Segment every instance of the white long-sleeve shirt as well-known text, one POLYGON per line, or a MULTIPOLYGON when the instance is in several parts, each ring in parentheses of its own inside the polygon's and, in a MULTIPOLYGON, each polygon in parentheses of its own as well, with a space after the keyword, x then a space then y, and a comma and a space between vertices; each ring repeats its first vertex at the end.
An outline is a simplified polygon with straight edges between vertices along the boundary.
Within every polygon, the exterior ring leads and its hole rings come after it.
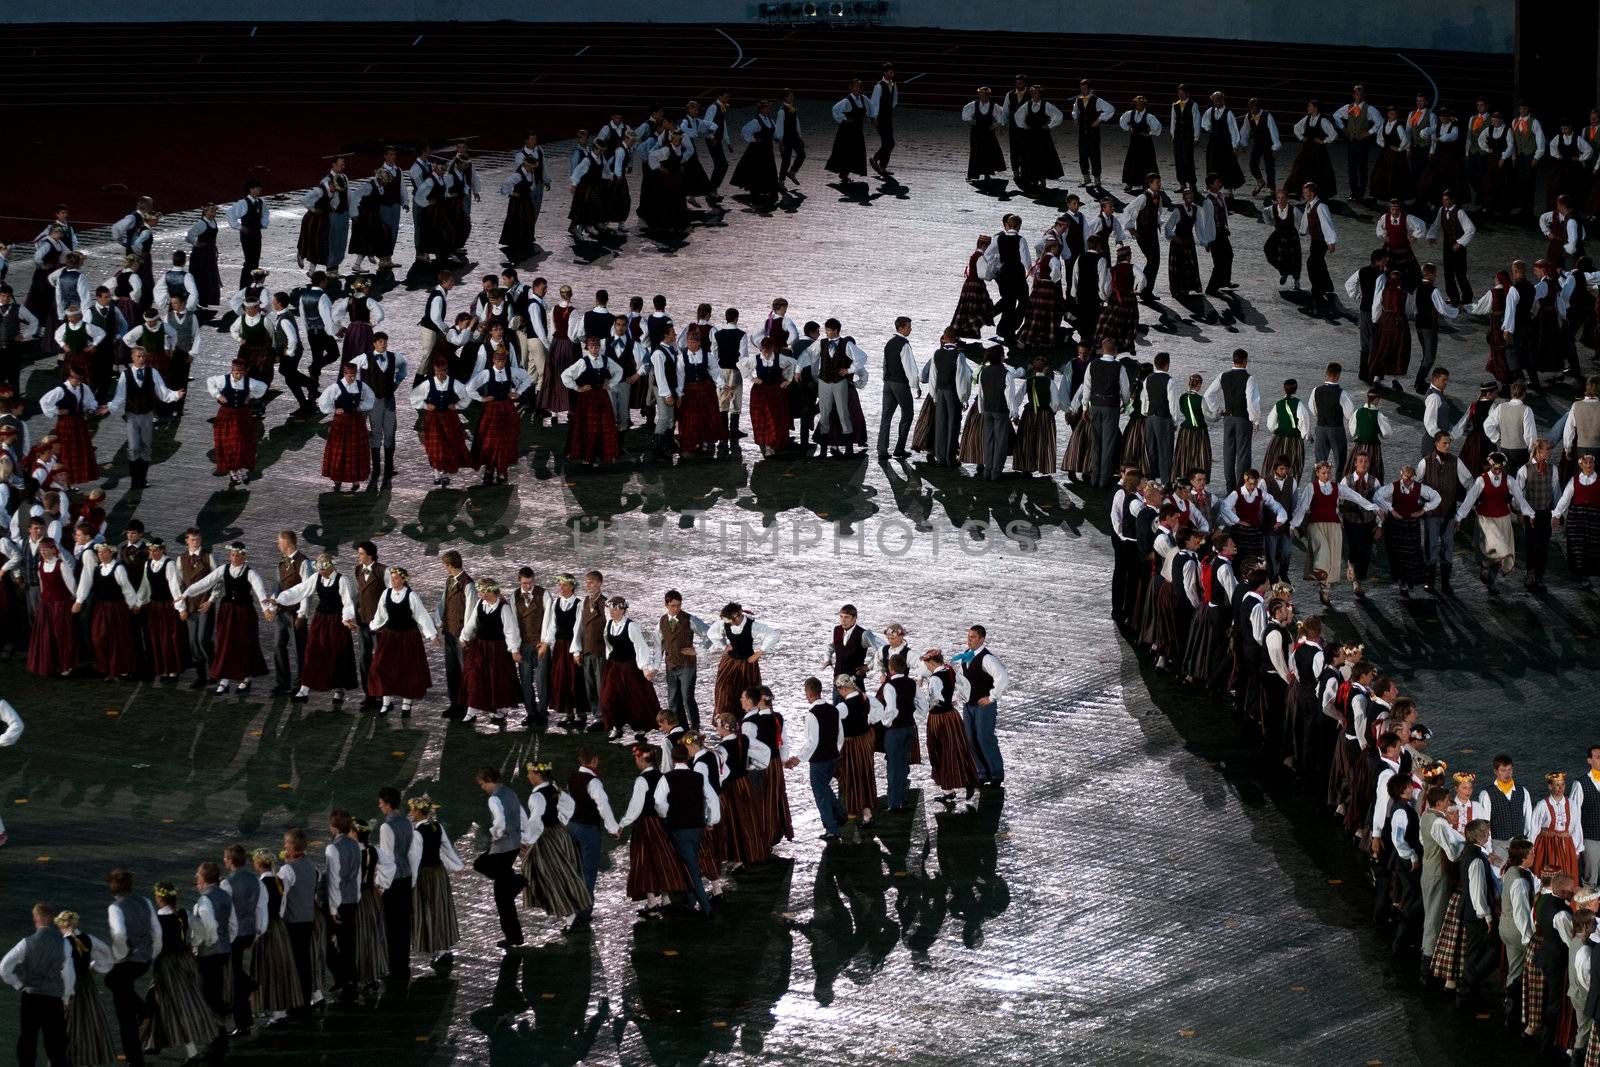
POLYGON ((1237 509, 1240 501, 1251 502, 1260 497, 1264 508, 1270 515, 1264 516, 1270 520, 1274 516, 1279 523, 1289 522, 1289 516, 1275 498, 1265 491, 1264 485, 1258 484, 1254 492, 1248 491, 1242 486, 1229 494, 1220 502, 1218 516, 1221 522, 1226 525, 1237 525, 1240 521, 1237 509))
POLYGON ((469 605, 459 638, 462 644, 475 639, 480 618, 489 611, 498 609, 503 633, 502 639, 509 652, 516 654, 520 652, 521 636, 515 609, 502 595, 491 605, 485 598, 469 605))
MULTIPOLYGON (((108 906, 107 911, 113 962, 120 962, 127 958, 129 951, 126 926, 121 909, 114 906, 108 906)), ((118 899, 128 900, 130 908, 142 905, 148 909, 151 932, 151 959, 153 960, 161 954, 163 938, 155 907, 150 900, 142 898, 126 897, 118 899)))
POLYGON ((299 616, 308 620, 314 615, 318 599, 314 592, 321 588, 337 588, 341 601, 341 620, 345 622, 355 621, 355 596, 349 578, 334 572, 329 578, 315 573, 296 585, 277 594, 275 599, 281 607, 292 607, 299 605, 299 616))
MULTIPOLYGON (((1270 112, 1263 112, 1271 151, 1276 152, 1281 149, 1281 142, 1275 118, 1270 112)), ((1247 111, 1238 121, 1236 147, 1243 149, 1249 147, 1250 139, 1250 116, 1247 111)))
MULTIPOLYGON (((387 890, 393 882, 397 871, 393 830, 386 821, 380 824, 375 847, 376 857, 374 884, 381 891, 387 890)), ((409 867, 414 881, 422 859, 423 843, 420 835, 412 832, 408 852, 409 867)), ((292 873, 292 869, 286 867, 280 870, 280 878, 286 872, 292 873)), ((286 884, 284 898, 288 896, 286 884)))
POLYGON ((106 405, 109 414, 122 414, 126 407, 127 380, 128 374, 132 374, 138 383, 143 375, 151 379, 155 396, 163 403, 173 403, 181 399, 175 391, 169 388, 158 370, 149 366, 139 368, 129 366, 124 373, 120 371, 116 374, 116 383, 114 395, 106 405))
MULTIPOLYGON (((955 389, 960 402, 964 408, 969 398, 974 374, 973 368, 963 352, 954 346, 941 346, 941 351, 945 348, 955 351, 955 389)), ((918 378, 921 382, 933 388, 936 384, 935 362, 937 357, 937 352, 924 363, 918 378)))
POLYGON ((76 388, 64 383, 46 392, 39 401, 40 414, 46 419, 54 420, 58 417, 60 405, 67 395, 71 394, 77 398, 80 414, 92 413, 98 408, 99 404, 91 388, 86 384, 79 384, 76 388))
POLYGON ((258 602, 264 604, 269 597, 258 573, 247 564, 237 566, 226 564, 215 568, 207 575, 184 589, 183 595, 186 599, 200 596, 222 583, 224 574, 237 578, 246 573, 249 585, 258 602))
POLYGON ((1324 243, 1331 249, 1337 244, 1337 235, 1330 210, 1325 202, 1319 198, 1314 201, 1308 202, 1297 210, 1297 228, 1300 234, 1308 236, 1312 235, 1312 225, 1316 226, 1324 243))
MULTIPOLYGON (((1533 806, 1530 792, 1525 789, 1523 791, 1522 812, 1523 825, 1521 831, 1511 836, 1522 836, 1531 838, 1533 825, 1533 806)), ((1497 789, 1498 785, 1492 781, 1489 786, 1478 793, 1477 802, 1485 814, 1491 811, 1490 802, 1490 789, 1497 789)))
MULTIPOLYGON (((817 712, 818 707, 828 707, 828 701, 821 701, 808 708, 805 718, 805 732, 803 740, 797 745, 791 747, 788 755, 803 763, 808 762, 816 750, 821 739, 821 725, 817 712)), ((842 751, 844 742, 844 714, 841 712, 836 715, 836 734, 834 741, 836 751, 842 751)))
MULTIPOLYGON (((217 943, 224 933, 219 927, 211 900, 203 893, 198 895, 191 911, 192 918, 191 922, 190 943, 197 950, 217 943)), ((237 935, 237 915, 230 911, 226 936, 226 944, 231 945, 237 935)))
MULTIPOLYGON (((522 819, 522 842, 526 847, 535 844, 544 832, 544 817, 547 805, 541 788, 535 789, 531 795, 522 819)), ((575 810, 575 804, 571 796, 565 792, 560 792, 556 804, 558 822, 563 825, 569 822, 575 810)), ((616 832, 611 824, 606 827, 612 833, 616 832)), ((609 814, 608 806, 601 814, 609 814)), ((591 785, 591 796, 594 789, 591 785)))
POLYGON ((75 601, 80 605, 88 603, 91 594, 95 575, 111 576, 122 591, 125 602, 130 608, 137 607, 140 602, 139 596, 133 587, 122 564, 113 556, 111 561, 84 567, 78 579, 75 601))
MULTIPOLYGON (((717 793, 706 778, 702 775, 701 784, 704 807, 705 824, 708 828, 717 824, 721 817, 720 801, 717 793)), ((669 784, 664 773, 655 786, 652 799, 658 815, 665 819, 668 813, 669 784)), ((674 763, 672 770, 681 770, 688 769, 686 764, 674 763)))
MULTIPOLYGON (((1103 97, 1095 97, 1095 116, 1084 115, 1085 107, 1084 97, 1074 97, 1071 111, 1074 121, 1083 121, 1094 117, 1102 124, 1116 117, 1115 107, 1103 97)), ((1054 120, 1050 123, 1052 127, 1060 123, 1061 115, 1052 104, 1045 102, 1044 107, 1054 114, 1054 120)), ((1020 112, 1028 109, 1031 101, 1026 101, 1016 109, 1020 112)))
MULTIPOLYGON (((29 992, 19 972, 25 960, 29 938, 25 938, 19 942, 0 959, 0 979, 20 992, 29 992)), ((74 945, 61 933, 64 942, 61 980, 64 992, 63 1002, 69 1002, 75 990, 75 976, 74 945)))
POLYGON ((342 378, 327 386, 317 400, 317 405, 322 414, 333 415, 337 408, 337 402, 342 394, 358 396, 358 411, 364 413, 370 411, 375 405, 375 396, 370 388, 363 382, 347 383, 342 378))
POLYGON ((1204 109, 1201 115, 1201 129, 1215 136, 1226 136, 1229 146, 1236 146, 1239 142, 1239 127, 1237 118, 1231 109, 1212 106, 1204 109))
POLYGON ((1156 115, 1148 110, 1139 111, 1135 109, 1129 109, 1123 112, 1119 120, 1120 127, 1126 131, 1130 131, 1133 122, 1143 121, 1148 123, 1147 134, 1152 137, 1159 137, 1163 131, 1163 127, 1156 115))
POLYGON ((25 729, 23 720, 8 700, 0 699, 0 724, 4 724, 5 730, 0 735, 0 747, 11 747, 21 740, 25 729))
POLYGON ((1552 800, 1548 798, 1532 806, 1532 827, 1530 840, 1536 842, 1540 834, 1547 832, 1557 834, 1565 833, 1572 841, 1575 851, 1580 852, 1584 849, 1584 839, 1578 807, 1565 798, 1554 798, 1554 811, 1552 811, 1552 800), (1559 824, 1564 821, 1565 827, 1559 824))
MULTIPOLYGON (((1224 400, 1222 388, 1222 374, 1213 377, 1202 397, 1207 416, 1212 419, 1217 417, 1224 411, 1224 400)), ((1253 424, 1259 424, 1262 401, 1257 378, 1254 374, 1248 374, 1245 386, 1245 396, 1247 416, 1253 424)))
POLYGON ((380 596, 369 627, 374 633, 381 630, 388 624, 390 605, 408 601, 412 616, 424 640, 432 640, 438 631, 433 615, 427 611, 419 595, 409 588, 405 588, 397 593, 393 588, 389 588, 380 596))
POLYGON ((252 202, 259 205, 260 211, 261 229, 265 231, 270 225, 270 206, 264 198, 245 196, 229 206, 225 213, 225 220, 230 228, 237 230, 242 227, 243 220, 252 202))
MULTIPOLYGON (((1455 213, 1456 220, 1460 226, 1462 231, 1456 242, 1463 248, 1467 248, 1476 233, 1476 227, 1466 211, 1458 207, 1455 213)), ((1435 214, 1434 220, 1429 226, 1426 232, 1426 238, 1430 241, 1439 241, 1443 235, 1443 226, 1444 210, 1441 206, 1435 214)))
POLYGON ((1301 526, 1311 506, 1313 493, 1329 494, 1336 493, 1339 501, 1355 504, 1367 511, 1376 513, 1378 509, 1374 504, 1342 482, 1334 483, 1325 483, 1313 480, 1299 487, 1296 494, 1296 504, 1294 513, 1290 523, 1291 527, 1297 529, 1301 526))
POLYGON ((1482 493, 1486 481, 1497 486, 1503 483, 1509 488, 1509 497, 1513 505, 1511 510, 1533 518, 1534 512, 1523 495, 1518 482, 1503 473, 1497 476, 1489 472, 1481 476, 1473 479, 1457 510, 1456 518, 1458 522, 1462 521, 1473 512, 1473 508, 1482 493))
MULTIPOLYGON (((1392 512, 1396 482, 1389 482, 1376 488, 1372 498, 1375 505, 1384 513, 1392 512)), ((1425 484, 1418 482, 1413 482, 1420 490, 1420 513, 1429 511, 1440 503, 1441 498, 1437 491, 1425 484)))

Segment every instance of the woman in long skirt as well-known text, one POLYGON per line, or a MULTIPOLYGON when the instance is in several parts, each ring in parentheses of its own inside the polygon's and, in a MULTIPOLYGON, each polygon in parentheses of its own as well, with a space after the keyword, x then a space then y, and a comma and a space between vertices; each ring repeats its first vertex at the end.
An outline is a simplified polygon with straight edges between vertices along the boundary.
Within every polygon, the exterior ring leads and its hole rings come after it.
POLYGON ((1600 574, 1600 476, 1596 472, 1595 456, 1589 453, 1583 453, 1578 456, 1576 473, 1566 486, 1553 512, 1554 517, 1563 519, 1566 529, 1568 572, 1585 591, 1592 588, 1592 579, 1600 574))
POLYGON ((758 796, 763 812, 763 824, 770 844, 775 845, 782 839, 793 840, 793 827, 784 779, 784 770, 781 755, 783 747, 782 718, 772 707, 773 693, 769 687, 762 685, 746 689, 741 698, 741 707, 744 712, 742 727, 745 731, 754 730, 757 739, 767 747, 769 758, 758 796))
POLYGON ((837 126, 831 152, 825 164, 825 170, 838 175, 841 182, 848 182, 852 174, 865 176, 867 172, 867 156, 865 142, 865 123, 870 105, 866 96, 861 93, 862 81, 857 78, 850 80, 848 94, 833 106, 832 113, 837 126))
POLYGON ((317 192, 315 200, 302 218, 297 244, 297 265, 303 269, 326 265, 330 254, 331 221, 330 214, 331 199, 327 186, 323 185, 317 192))
MULTIPOLYGON (((1495 448, 1485 429, 1489 415, 1498 395, 1498 385, 1487 382, 1480 390, 1479 397, 1468 407, 1465 417, 1466 434, 1458 449, 1458 457, 1471 476, 1475 477, 1482 473, 1488 456, 1495 448)), ((1382 478, 1381 468, 1374 468, 1382 478)))
POLYGON ((1111 289, 1110 298, 1099 315, 1092 351, 1102 352, 1102 342, 1109 340, 1113 342, 1113 352, 1134 352, 1138 329, 1139 316, 1136 289, 1136 277, 1131 261, 1131 249, 1121 245, 1116 252, 1117 262, 1110 272, 1111 289))
POLYGON ((432 614, 426 610, 420 598, 408 585, 408 572, 404 567, 392 566, 387 569, 388 588, 380 595, 369 627, 376 636, 376 645, 367 675, 367 695, 382 700, 380 714, 386 714, 397 700, 401 701, 402 714, 409 715, 413 701, 424 697, 432 684, 425 642, 433 640, 436 630, 432 614))
POLYGON ((433 362, 433 374, 411 391, 411 405, 421 413, 421 422, 418 432, 436 485, 448 486, 450 478, 462 470, 474 466, 459 408, 467 402, 467 392, 465 384, 448 377, 448 360, 435 358, 433 362))
POLYGON ((1046 182, 1063 176, 1063 170, 1054 140, 1053 128, 1062 122, 1064 116, 1055 105, 1045 100, 1041 85, 1031 85, 1028 90, 1028 98, 1021 103, 1011 117, 1019 138, 1011 161, 1018 184, 1025 189, 1041 186, 1046 182))
POLYGON ((866 696, 860 693, 852 676, 840 673, 834 681, 845 711, 844 731, 845 739, 838 766, 838 777, 842 805, 849 816, 858 817, 864 825, 871 824, 876 803, 875 738, 869 719, 870 709, 866 696))
POLYGON ((333 415, 324 449, 321 467, 322 476, 332 481, 337 492, 349 481, 353 490, 371 476, 370 436, 366 412, 374 406, 375 398, 369 387, 357 379, 358 369, 352 364, 346 363, 343 368, 342 377, 324 390, 317 403, 323 414, 333 415))
POLYGON ((1175 298, 1200 292, 1202 285, 1198 261, 1197 242, 1200 238, 1197 231, 1201 224, 1201 216, 1192 188, 1184 188, 1180 201, 1168 215, 1166 223, 1166 234, 1169 240, 1168 257, 1168 287, 1175 298))
POLYGON ((523 156, 520 167, 510 175, 502 185, 501 193, 507 197, 506 212, 499 238, 500 246, 512 260, 520 260, 530 255, 537 246, 536 237, 538 214, 535 204, 536 197, 542 202, 542 192, 538 161, 531 154, 523 156))
POLYGON ((348 254, 355 259, 355 268, 359 270, 363 259, 370 258, 377 262, 391 254, 389 231, 382 217, 382 193, 395 178, 391 178, 387 169, 380 167, 369 181, 352 186, 352 191, 359 188, 363 193, 357 201, 350 227, 348 254))
POLYGON ((528 883, 522 899, 527 907, 541 909, 553 917, 565 917, 591 908, 594 902, 582 876, 577 848, 565 825, 570 816, 561 812, 561 791, 554 781, 551 765, 545 762, 527 764, 527 777, 533 788, 524 822, 524 839, 529 842, 524 859, 524 874, 528 883))
POLYGON ((973 464, 982 465, 982 447, 985 415, 981 410, 981 400, 975 397, 970 404, 964 418, 958 453, 958 462, 965 464, 973 464))
POLYGON ((1044 250, 1030 271, 1032 284, 1026 317, 1018 333, 1018 339, 1022 346, 1029 349, 1055 349, 1059 344, 1064 305, 1061 283, 1064 271, 1058 241, 1053 237, 1046 237, 1044 250))
POLYGON ((357 840, 362 846, 361 894, 358 910, 357 959, 356 964, 357 980, 362 987, 369 988, 383 982, 389 974, 386 930, 384 924, 382 894, 376 887, 375 877, 378 857, 375 846, 370 843, 371 834, 376 824, 357 822, 357 840))
POLYGON ((1122 185, 1128 191, 1143 191, 1147 176, 1158 171, 1155 142, 1162 130, 1159 120, 1147 110, 1147 98, 1141 94, 1133 98, 1133 107, 1120 117, 1120 126, 1130 134, 1122 174, 1122 185))
POLYGON ((1219 176, 1225 189, 1230 191, 1244 185, 1244 175, 1238 159, 1236 118, 1227 107, 1223 93, 1212 93, 1212 106, 1201 114, 1202 129, 1208 134, 1206 149, 1206 172, 1219 176))
POLYGON ((274 872, 274 858, 272 852, 259 848, 252 855, 252 862, 262 884, 260 889, 267 897, 268 924, 266 930, 260 932, 253 949, 251 976, 255 985, 256 1012, 270 1016, 277 1016, 303 1006, 304 1001, 286 928, 281 917, 282 884, 274 872))
POLYGON ((1415 467, 1409 463, 1401 466, 1398 481, 1379 487, 1373 498, 1384 512, 1383 535, 1391 579, 1405 596, 1411 587, 1425 584, 1428 570, 1423 552, 1422 512, 1438 502, 1437 492, 1415 480, 1415 467))
POLYGON ((742 734, 737 713, 717 712, 713 719, 727 773, 721 792, 722 819, 727 825, 723 836, 726 849, 725 857, 735 870, 741 864, 762 862, 770 856, 771 844, 766 835, 760 807, 748 775, 748 739, 742 734))
POLYGON ((221 1031, 221 1024, 204 999, 198 966, 189 943, 188 913, 179 908, 178 890, 170 883, 158 883, 153 890, 162 937, 162 948, 151 969, 153 979, 149 997, 152 1026, 150 1043, 157 1052, 165 1047, 182 1046, 192 1056, 212 1042, 221 1031))
POLYGON ((1209 481, 1212 461, 1212 447, 1204 407, 1202 389, 1203 377, 1198 373, 1190 375, 1188 389, 1179 399, 1179 420, 1172 461, 1172 469, 1175 480, 1186 479, 1193 470, 1204 470, 1209 481))
POLYGON ((189 230, 186 239, 191 247, 188 266, 195 283, 198 299, 191 311, 201 308, 215 308, 221 305, 221 278, 218 262, 217 241, 218 229, 216 204, 208 203, 202 208, 200 216, 189 230))
POLYGON ((427 795, 407 799, 408 814, 415 832, 422 840, 422 854, 415 877, 412 941, 414 951, 433 958, 436 963, 448 956, 459 940, 458 922, 449 875, 463 869, 464 864, 436 816, 436 807, 427 795))
POLYGON ((1055 400, 1059 374, 1052 372, 1044 357, 1036 357, 1029 372, 1021 381, 1023 400, 1013 459, 1014 468, 1018 473, 1052 475, 1057 471, 1055 400))
POLYGON ((1296 210, 1289 202, 1288 192, 1280 188, 1275 193, 1274 203, 1268 210, 1267 216, 1271 229, 1264 247, 1264 252, 1269 264, 1280 274, 1279 283, 1281 287, 1289 278, 1293 279, 1295 289, 1299 289, 1302 266, 1302 251, 1299 234, 1296 210))
POLYGON ((969 691, 965 677, 945 663, 942 652, 933 648, 922 656, 919 683, 928 689, 928 714, 926 736, 930 775, 943 794, 942 798, 948 805, 958 790, 964 791, 969 800, 978 786, 977 771, 968 744, 959 708, 965 705, 969 691))
POLYGON ((965 271, 957 305, 949 327, 962 337, 975 338, 982 336, 982 330, 993 323, 996 309, 988 290, 981 263, 992 239, 989 235, 983 234, 978 236, 976 249, 971 255, 965 271))
POLYGON ((41 398, 41 411, 48 418, 54 417, 53 433, 57 439, 58 474, 65 484, 72 485, 99 479, 99 465, 87 421, 89 413, 105 414, 105 407, 96 408, 96 399, 83 381, 82 368, 75 362, 67 362, 65 382, 41 398))
POLYGON ((1486 341, 1488 350, 1485 369, 1502 386, 1509 385, 1513 378, 1506 355, 1506 339, 1502 327, 1505 311, 1506 297, 1511 285, 1509 273, 1503 269, 1495 273, 1495 280, 1491 289, 1482 295, 1472 309, 1475 314, 1487 312, 1488 322, 1486 341))
POLYGON ((1373 325, 1368 374, 1372 380, 1404 378, 1407 374, 1411 352, 1411 333, 1406 314, 1408 294, 1400 271, 1389 271, 1385 288, 1373 309, 1373 325))
MULTIPOLYGON (((1120 467, 1134 467, 1140 470, 1152 469, 1153 464, 1148 458, 1146 443, 1145 416, 1140 412, 1138 404, 1134 404, 1122 432, 1122 444, 1119 463, 1120 467)), ((1125 357, 1120 361, 1124 368, 1132 384, 1131 394, 1134 398, 1141 396, 1144 382, 1153 369, 1151 363, 1135 364, 1131 357, 1125 357)))
POLYGON ((79 576, 79 602, 72 610, 77 613, 88 598, 90 651, 95 670, 109 678, 127 678, 140 668, 140 658, 136 644, 132 608, 139 605, 139 599, 124 568, 116 559, 116 546, 103 542, 94 546, 98 561, 79 576))
POLYGON ((343 361, 348 362, 373 352, 374 326, 383 322, 386 316, 382 302, 370 295, 370 283, 364 278, 352 278, 349 283, 346 297, 336 301, 333 307, 335 323, 342 340, 341 351, 343 361))
POLYGON ((967 181, 971 182, 1004 173, 1007 165, 1000 145, 997 131, 1007 123, 1003 105, 992 102, 992 91, 987 85, 977 89, 977 98, 964 106, 961 119, 970 125, 967 181))
POLYGON ((1319 198, 1331 202, 1337 194, 1337 182, 1326 142, 1337 139, 1337 131, 1332 120, 1320 112, 1319 101, 1312 100, 1307 103, 1306 114, 1294 126, 1295 135, 1302 141, 1300 150, 1292 164, 1284 185, 1290 196, 1299 196, 1304 185, 1311 182, 1316 188, 1319 198))
POLYGON ((772 336, 763 336, 760 341, 758 352, 741 361, 740 372, 751 382, 750 401, 750 417, 754 441, 767 457, 787 448, 790 442, 789 392, 796 365, 795 359, 778 352, 778 343, 772 336))
POLYGON ((476 582, 477 604, 468 614, 459 638, 462 652, 461 693, 469 714, 486 714, 501 718, 505 709, 518 706, 522 700, 518 671, 511 652, 516 643, 511 641, 507 621, 515 618, 513 607, 501 597, 499 585, 493 579, 483 578, 476 582))
POLYGON ((1387 110, 1386 121, 1375 130, 1374 143, 1378 155, 1369 182, 1369 196, 1381 205, 1395 198, 1407 203, 1410 199, 1412 182, 1407 151, 1409 144, 1409 135, 1396 107, 1391 105, 1387 110))
POLYGON ((731 175, 730 182, 734 187, 744 189, 754 200, 777 200, 782 191, 774 155, 775 126, 770 101, 762 100, 757 103, 757 115, 743 126, 741 134, 748 145, 731 175))
POLYGON ((55 926, 69 942, 75 979, 74 994, 67 1008, 67 1061, 77 1067, 98 1067, 118 1063, 118 1056, 104 1012, 95 975, 109 973, 113 965, 110 946, 78 929, 79 915, 71 911, 63 911, 54 918, 55 926))
POLYGON ((628 807, 618 822, 619 829, 630 828, 628 873, 626 881, 626 894, 630 900, 643 902, 642 915, 656 910, 670 902, 670 894, 688 892, 688 883, 661 818, 655 810, 654 792, 663 775, 657 766, 661 755, 653 745, 633 745, 632 754, 639 774, 634 783, 628 807))
POLYGON ((571 302, 573 292, 570 285, 563 284, 559 289, 560 299, 551 310, 551 339, 544 376, 540 384, 537 403, 540 411, 553 417, 570 411, 571 393, 562 380, 562 374, 578 357, 570 335, 570 320, 573 310, 571 302))

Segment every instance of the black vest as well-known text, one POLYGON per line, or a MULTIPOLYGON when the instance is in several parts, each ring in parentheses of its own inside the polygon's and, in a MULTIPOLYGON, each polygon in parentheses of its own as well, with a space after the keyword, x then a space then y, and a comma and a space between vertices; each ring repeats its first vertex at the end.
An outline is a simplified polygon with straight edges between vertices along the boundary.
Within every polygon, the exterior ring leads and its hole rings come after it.
POLYGON ((1119 362, 1102 358, 1094 360, 1089 366, 1088 373, 1090 386, 1089 399, 1091 406, 1102 407, 1119 407, 1121 402, 1121 376, 1123 369, 1119 362))
POLYGON ((884 351, 885 360, 884 367, 884 381, 893 383, 909 384, 902 357, 902 352, 908 342, 905 336, 897 334, 886 343, 884 351))
POLYGON ((665 820, 668 830, 705 828, 705 814, 704 787, 702 776, 694 770, 683 767, 675 767, 664 775, 667 787, 667 811, 665 820))
POLYGON ((1234 367, 1222 373, 1220 377, 1222 394, 1224 399, 1224 416, 1243 418, 1248 417, 1247 394, 1247 385, 1250 375, 1247 369, 1240 367, 1234 367))
POLYGON ((713 346, 719 367, 725 370, 732 370, 737 368, 740 356, 741 340, 744 336, 744 332, 736 326, 730 326, 713 332, 713 346))
POLYGON ((839 717, 837 706, 830 701, 817 701, 809 710, 817 721, 818 736, 817 745, 810 758, 811 763, 825 762, 838 759, 840 754, 838 745, 839 717))
POLYGON ((1145 383, 1145 392, 1147 412, 1147 417, 1171 418, 1168 390, 1170 375, 1161 371, 1155 371, 1148 376, 1145 383))
MULTIPOLYGON (((568 791, 574 802, 574 812, 570 821, 586 825, 601 826, 602 822, 598 807, 588 791, 589 783, 599 777, 581 769, 574 772, 569 778, 568 791)), ((547 798, 546 811, 547 826, 554 807, 553 798, 547 798)), ((545 786, 550 789, 554 792, 553 787, 545 786)))

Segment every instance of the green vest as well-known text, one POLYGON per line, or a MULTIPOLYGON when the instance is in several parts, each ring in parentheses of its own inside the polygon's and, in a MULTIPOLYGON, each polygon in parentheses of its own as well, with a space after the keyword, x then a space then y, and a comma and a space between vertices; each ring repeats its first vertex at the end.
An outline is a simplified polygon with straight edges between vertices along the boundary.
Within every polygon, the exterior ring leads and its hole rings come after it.
POLYGON ((146 326, 141 328, 141 332, 135 347, 140 348, 150 353, 159 354, 165 351, 166 345, 166 335, 164 330, 158 329, 153 330, 146 326))
POLYGON ((1300 433, 1297 416, 1299 405, 1298 397, 1293 396, 1285 396, 1274 405, 1273 431, 1276 436, 1285 437, 1299 437, 1300 433))
POLYGON ((82 353, 89 344, 90 338, 87 326, 80 319, 80 324, 76 327, 66 325, 63 337, 63 347, 74 353, 82 353))
POLYGON ((270 343, 270 336, 266 321, 263 317, 253 325, 247 321, 241 321, 241 341, 243 345, 258 346, 264 346, 270 343))
POLYGON ((1191 392, 1187 392, 1180 397, 1180 413, 1182 417, 1184 426, 1193 429, 1205 429, 1206 423, 1203 408, 1203 398, 1201 394, 1191 392))
POLYGON ((1378 410, 1364 406, 1355 411, 1355 442, 1361 444, 1377 444, 1380 439, 1378 423, 1378 410))
POLYGON ((1526 128, 1521 127, 1517 120, 1513 120, 1511 127, 1514 147, 1514 154, 1520 156, 1532 156, 1536 150, 1537 144, 1533 131, 1530 119, 1526 128))
POLYGON ((1352 113, 1350 105, 1346 105, 1342 112, 1342 116, 1344 120, 1344 131, 1347 139, 1351 141, 1358 141, 1367 137, 1371 130, 1369 116, 1368 105, 1363 103, 1358 112, 1352 113))

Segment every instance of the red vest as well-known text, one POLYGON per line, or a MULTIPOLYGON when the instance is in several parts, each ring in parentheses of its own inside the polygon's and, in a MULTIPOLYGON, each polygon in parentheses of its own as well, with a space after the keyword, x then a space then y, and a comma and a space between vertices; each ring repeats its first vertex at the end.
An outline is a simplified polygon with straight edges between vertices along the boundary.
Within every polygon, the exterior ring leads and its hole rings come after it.
POLYGON ((1400 480, 1393 484, 1391 507, 1392 512, 1403 519, 1415 518, 1420 512, 1421 506, 1420 482, 1413 480, 1409 492, 1400 480))
POLYGON ((1389 249, 1400 249, 1409 248, 1410 238, 1406 215, 1403 210, 1397 223, 1388 213, 1384 214, 1385 244, 1389 249))
POLYGON ((1257 494, 1253 501, 1246 500, 1242 491, 1236 496, 1235 511, 1242 526, 1259 527, 1263 526, 1262 517, 1264 490, 1258 487, 1257 494))
POLYGON ((1574 476, 1572 506, 1582 506, 1591 507, 1600 506, 1600 478, 1587 485, 1583 483, 1580 476, 1574 476))
POLYGON ((1314 523, 1340 523, 1338 508, 1339 494, 1335 483, 1328 483, 1329 492, 1321 492, 1322 483, 1313 481, 1311 502, 1307 520, 1314 523))
POLYGON ((1482 479, 1482 488, 1476 504, 1476 510, 1479 516, 1485 518, 1501 518, 1510 515, 1509 502, 1510 498, 1509 487, 1509 479, 1503 476, 1498 487, 1492 483, 1488 474, 1483 474, 1482 479))

